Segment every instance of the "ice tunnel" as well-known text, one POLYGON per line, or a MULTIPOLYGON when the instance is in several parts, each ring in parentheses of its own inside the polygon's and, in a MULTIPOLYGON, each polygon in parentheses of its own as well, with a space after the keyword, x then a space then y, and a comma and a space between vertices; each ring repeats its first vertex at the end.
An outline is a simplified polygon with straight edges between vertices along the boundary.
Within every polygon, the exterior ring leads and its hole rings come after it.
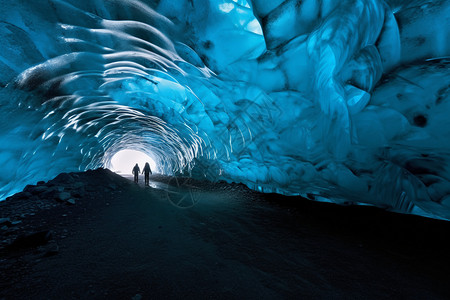
POLYGON ((114 155, 123 150, 140 151, 150 156, 161 173, 243 183, 255 190, 307 197, 314 200, 348 204, 372 205, 398 212, 450 219, 450 0, 273 0, 100 0, 90 1, 68 0, 0 1, 0 166, 0 199, 4 198, 39 180, 46 180, 60 173, 109 166, 114 155))

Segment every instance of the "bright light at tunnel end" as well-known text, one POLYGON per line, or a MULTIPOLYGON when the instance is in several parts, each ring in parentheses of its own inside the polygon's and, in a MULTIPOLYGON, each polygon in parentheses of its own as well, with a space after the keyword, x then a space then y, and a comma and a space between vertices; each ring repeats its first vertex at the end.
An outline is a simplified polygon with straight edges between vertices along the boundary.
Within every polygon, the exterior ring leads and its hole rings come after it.
POLYGON ((154 174, 157 170, 156 163, 151 157, 144 153, 140 151, 132 150, 123 150, 118 152, 112 157, 110 166, 107 166, 114 172, 122 174, 131 174, 134 166, 137 162, 142 172, 143 167, 147 161, 150 165, 151 169, 154 174))

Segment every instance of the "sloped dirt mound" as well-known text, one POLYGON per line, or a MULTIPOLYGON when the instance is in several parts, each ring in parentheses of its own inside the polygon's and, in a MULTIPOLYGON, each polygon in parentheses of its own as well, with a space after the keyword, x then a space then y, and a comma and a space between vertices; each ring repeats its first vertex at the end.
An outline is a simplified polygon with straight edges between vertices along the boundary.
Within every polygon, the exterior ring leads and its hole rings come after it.
POLYGON ((354 299, 412 298, 429 299, 448 299, 449 259, 450 246, 445 244, 450 234, 450 223, 413 216, 395 214, 371 207, 348 207, 310 201, 302 198, 256 193, 239 184, 213 183, 155 175, 150 179, 163 189, 140 186, 108 170, 100 169, 81 173, 60 174, 55 179, 26 187, 24 191, 0 202, 0 299, 273 299, 287 298, 354 299), (177 206, 173 195, 183 198, 183 193, 192 198, 195 205, 188 207, 177 206))

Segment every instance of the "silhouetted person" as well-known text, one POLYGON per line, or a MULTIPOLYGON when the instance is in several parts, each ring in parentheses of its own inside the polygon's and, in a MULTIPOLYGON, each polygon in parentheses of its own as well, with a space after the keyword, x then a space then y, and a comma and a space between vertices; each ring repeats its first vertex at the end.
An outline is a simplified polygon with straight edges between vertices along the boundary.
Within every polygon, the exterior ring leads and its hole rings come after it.
POLYGON ((149 186, 149 174, 153 174, 152 173, 149 163, 147 162, 144 167, 142 173, 145 173, 145 185, 148 186, 149 186))
POLYGON ((132 172, 134 175, 134 182, 137 183, 138 183, 138 176, 140 172, 140 168, 139 167, 137 162, 132 171, 132 172))

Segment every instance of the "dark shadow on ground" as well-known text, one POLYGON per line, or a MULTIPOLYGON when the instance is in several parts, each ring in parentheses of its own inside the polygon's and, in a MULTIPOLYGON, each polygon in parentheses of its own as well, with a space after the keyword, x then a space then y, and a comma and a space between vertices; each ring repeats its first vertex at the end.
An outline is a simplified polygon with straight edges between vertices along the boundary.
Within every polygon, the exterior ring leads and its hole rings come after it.
POLYGON ((449 299, 448 281, 450 223, 416 216, 394 214, 372 207, 348 207, 310 201, 302 198, 256 193, 239 184, 212 183, 155 175, 150 178, 160 188, 144 187, 106 170, 101 169, 82 173, 61 174, 52 181, 32 186, 0 203, 0 273, 0 299, 169 299, 281 299, 390 299, 394 298, 449 299), (186 199, 193 199, 193 205, 182 205, 186 199))

